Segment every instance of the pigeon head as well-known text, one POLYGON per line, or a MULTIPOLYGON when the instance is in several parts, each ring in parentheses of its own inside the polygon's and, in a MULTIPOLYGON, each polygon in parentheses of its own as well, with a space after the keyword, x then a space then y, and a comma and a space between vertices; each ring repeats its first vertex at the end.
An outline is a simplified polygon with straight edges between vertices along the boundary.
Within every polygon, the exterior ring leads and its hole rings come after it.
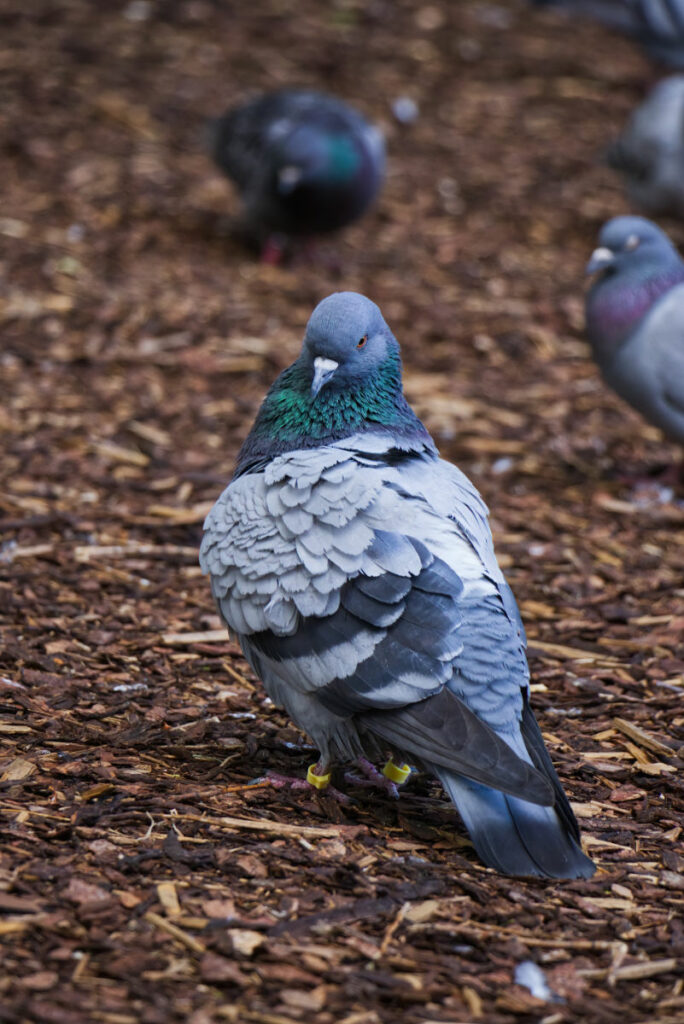
POLYGON ((304 186, 327 185, 331 187, 343 185, 353 179, 361 166, 361 154, 354 138, 347 132, 324 132, 316 125, 302 124, 282 140, 282 152, 278 154, 280 165, 277 170, 277 191, 283 196, 288 196, 297 188, 304 186))
POLYGON ((377 374, 383 375, 397 387, 401 389, 401 369, 399 359, 399 348, 377 305, 362 295, 351 292, 341 292, 330 295, 315 308, 308 323, 303 344, 303 357, 310 362, 312 369, 311 393, 314 400, 325 387, 329 391, 343 392, 347 389, 357 387, 377 374))
POLYGON ((681 259, 668 237, 658 226, 645 218, 634 216, 621 216, 612 219, 603 226, 599 235, 599 247, 594 250, 586 269, 587 274, 600 273, 610 275, 622 273, 639 274, 649 274, 655 269, 661 269, 673 262, 678 263, 681 259))
POLYGON ((596 357, 600 363, 610 360, 622 343, 626 341, 656 301, 674 285, 684 279, 684 263, 668 237, 658 226, 645 218, 634 216, 620 216, 607 221, 599 235, 599 244, 592 254, 586 269, 587 274, 598 275, 587 295, 586 309, 587 329, 596 357))
POLYGON ((358 293, 340 292, 328 296, 314 309, 307 326, 299 358, 276 379, 262 404, 253 427, 238 457, 238 474, 261 467, 273 458, 286 451, 324 446, 358 434, 377 433, 391 437, 398 450, 435 450, 427 432, 406 401, 402 389, 402 368, 398 344, 375 303, 358 293))

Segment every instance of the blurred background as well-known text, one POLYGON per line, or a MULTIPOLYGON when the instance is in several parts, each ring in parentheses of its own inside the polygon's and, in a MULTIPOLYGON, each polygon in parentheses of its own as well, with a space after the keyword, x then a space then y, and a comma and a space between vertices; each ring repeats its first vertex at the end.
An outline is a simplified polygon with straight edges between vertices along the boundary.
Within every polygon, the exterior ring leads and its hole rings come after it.
POLYGON ((655 74, 633 43, 593 23, 538 10, 521 2, 434 4, 369 2, 232 4, 195 0, 140 0, 101 7, 82 2, 37 3, 2 12, 2 67, 8 103, 3 106, 2 316, 5 379, 22 412, 3 408, 11 438, 30 412, 31 458, 44 477, 68 477, 77 458, 80 473, 150 477, 160 460, 178 472, 205 470, 226 475, 266 384, 295 356, 309 311, 329 290, 362 290, 379 303, 403 347, 411 396, 448 454, 487 474, 500 454, 517 454, 517 468, 532 472, 550 445, 549 474, 602 458, 604 445, 622 452, 625 422, 638 422, 602 388, 581 344, 583 268, 602 220, 628 209, 620 183, 600 161, 655 74), (389 152, 387 183, 373 212, 322 248, 336 255, 287 268, 263 266, 229 236, 229 218, 240 208, 235 191, 210 162, 203 145, 204 120, 260 91, 301 84, 336 93, 384 128, 389 152), (132 463, 112 464, 91 448, 96 440, 132 445, 153 460, 143 473, 132 463), (417 106, 417 119, 402 125, 392 113, 398 101, 409 99, 417 106), (131 421, 170 433, 166 445, 132 431, 131 421), (524 436, 524 448, 505 452, 498 442, 524 436))

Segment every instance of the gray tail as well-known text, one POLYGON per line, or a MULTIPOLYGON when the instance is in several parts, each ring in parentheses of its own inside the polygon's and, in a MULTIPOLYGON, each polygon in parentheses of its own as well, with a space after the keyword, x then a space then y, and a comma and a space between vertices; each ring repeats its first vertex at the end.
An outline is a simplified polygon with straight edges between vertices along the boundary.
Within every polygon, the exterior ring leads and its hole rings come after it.
POLYGON ((603 155, 604 163, 616 170, 631 174, 638 178, 645 178, 652 161, 652 154, 643 152, 642 148, 636 147, 625 138, 619 138, 607 147, 603 155))
POLYGON ((219 117, 206 118, 202 126, 202 141, 205 149, 213 159, 217 160, 217 154, 219 147, 221 132, 221 125, 222 119, 219 117))
POLYGON ((595 865, 582 851, 578 841, 568 822, 551 806, 540 806, 453 774, 438 765, 430 765, 431 770, 437 775, 460 814, 478 854, 486 865, 504 874, 553 878, 587 878, 594 874, 595 865))

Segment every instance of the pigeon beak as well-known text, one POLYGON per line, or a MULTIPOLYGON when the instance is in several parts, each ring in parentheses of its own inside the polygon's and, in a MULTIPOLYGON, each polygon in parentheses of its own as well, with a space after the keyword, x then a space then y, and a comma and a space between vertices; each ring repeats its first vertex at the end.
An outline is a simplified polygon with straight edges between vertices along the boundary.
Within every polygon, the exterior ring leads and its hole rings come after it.
POLYGON ((615 256, 612 250, 606 247, 600 247, 594 250, 584 272, 588 275, 595 273, 606 268, 614 262, 615 256))
POLYGON ((277 189, 280 194, 285 195, 289 195, 300 183, 303 177, 303 173, 302 168, 295 165, 287 165, 278 170, 278 182, 277 189))
POLYGON ((339 364, 334 360, 321 357, 314 358, 314 374, 311 386, 311 394, 314 399, 328 380, 330 380, 338 368, 339 364))

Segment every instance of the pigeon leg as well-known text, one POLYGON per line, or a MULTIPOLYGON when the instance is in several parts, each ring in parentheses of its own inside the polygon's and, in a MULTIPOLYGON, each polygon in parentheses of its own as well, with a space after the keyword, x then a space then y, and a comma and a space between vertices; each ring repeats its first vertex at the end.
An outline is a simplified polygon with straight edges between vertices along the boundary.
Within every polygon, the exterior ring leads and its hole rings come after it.
POLYGON ((684 459, 680 462, 673 462, 664 468, 653 472, 647 476, 622 474, 618 478, 621 483, 630 489, 630 500, 640 506, 663 504, 678 500, 684 490, 684 459))
POLYGON ((394 799, 398 799, 399 795, 398 785, 403 785, 411 771, 406 765, 399 767, 390 758, 381 772, 367 758, 360 758, 355 761, 356 766, 366 778, 361 778, 350 772, 345 773, 345 780, 351 784, 369 788, 377 788, 383 790, 394 799))
POLYGON ((293 790, 309 790, 313 788, 326 791, 326 794, 345 806, 352 802, 350 798, 329 784, 330 780, 330 773, 325 771, 325 766, 318 763, 309 767, 306 779, 293 777, 270 771, 265 775, 254 780, 253 785, 268 783, 278 789, 287 787, 293 790))
POLYGON ((343 269, 342 262, 337 251, 331 248, 321 245, 317 237, 310 237, 304 243, 301 250, 300 262, 305 263, 318 265, 331 274, 340 275, 343 269))
POLYGON ((260 260, 263 264, 274 266, 280 265, 283 261, 286 247, 284 239, 281 235, 273 234, 268 237, 264 243, 261 251, 260 260))

